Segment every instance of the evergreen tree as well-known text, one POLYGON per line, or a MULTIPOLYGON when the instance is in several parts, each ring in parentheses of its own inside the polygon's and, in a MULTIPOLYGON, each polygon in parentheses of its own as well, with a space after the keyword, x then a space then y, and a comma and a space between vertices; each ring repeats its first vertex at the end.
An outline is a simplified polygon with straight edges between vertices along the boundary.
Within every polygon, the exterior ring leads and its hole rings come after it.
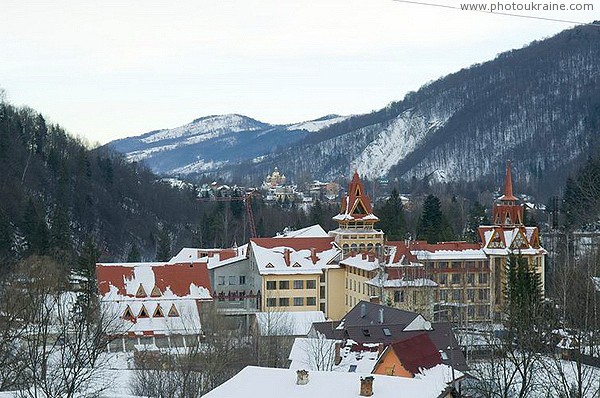
POLYGON ((486 208, 476 201, 471 207, 468 215, 464 233, 464 239, 468 242, 479 242, 480 240, 478 231, 478 227, 482 225, 488 225, 489 221, 486 214, 486 208))
POLYGON ((442 212, 440 200, 435 195, 430 194, 425 200, 422 213, 417 230, 417 239, 421 240, 425 240, 429 243, 435 243, 453 239, 453 234, 451 229, 442 212))
POLYGON ((30 198, 26 206, 23 217, 23 230, 28 247, 27 252, 30 254, 37 254, 42 255, 47 253, 49 246, 49 234, 45 218, 39 215, 32 199, 30 198))
POLYGON ((141 260, 141 256, 138 248, 136 244, 134 242, 131 247, 128 254, 127 258, 127 262, 140 262, 141 260))
POLYGON ((169 261, 171 257, 171 238, 165 227, 162 227, 159 231, 157 242, 156 261, 169 261))
POLYGON ((310 223, 313 225, 317 224, 322 226, 323 225, 324 217, 324 211, 320 200, 317 199, 314 203, 310 210, 310 223))
POLYGON ((59 251, 68 252, 73 249, 72 244, 70 228, 70 223, 68 213, 64 207, 57 205, 52 215, 51 221, 50 238, 51 246, 59 251))
POLYGON ((14 254, 13 251, 13 236, 14 232, 12 226, 9 221, 4 212, 0 208, 0 268, 6 264, 10 260, 11 260, 14 254))
POLYGON ((404 240, 406 233, 406 227, 403 206, 398 190, 394 188, 392 191, 390 196, 380 208, 375 210, 380 220, 377 226, 384 231, 388 240, 393 241, 404 240))

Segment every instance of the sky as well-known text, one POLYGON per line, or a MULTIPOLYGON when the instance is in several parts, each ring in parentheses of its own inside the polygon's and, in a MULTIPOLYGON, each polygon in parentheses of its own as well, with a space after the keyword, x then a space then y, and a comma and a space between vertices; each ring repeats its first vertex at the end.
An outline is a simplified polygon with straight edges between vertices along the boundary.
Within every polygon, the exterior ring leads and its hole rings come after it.
MULTIPOLYGON (((177 127, 205 115, 238 113, 269 123, 291 123, 314 119, 329 114, 357 114, 379 109, 430 81, 474 64, 492 59, 498 54, 553 35, 575 24, 563 23, 385 0, 258 0, 130 1, 126 0, 30 1, 3 0, 0 15, 0 88, 4 88, 8 102, 30 107, 92 144, 144 133, 156 129, 177 127)), ((595 5, 595 11, 515 11, 520 15, 588 22, 600 19, 600 1, 586 0, 595 5)), ((464 0, 431 0, 427 2, 456 7, 464 0)))

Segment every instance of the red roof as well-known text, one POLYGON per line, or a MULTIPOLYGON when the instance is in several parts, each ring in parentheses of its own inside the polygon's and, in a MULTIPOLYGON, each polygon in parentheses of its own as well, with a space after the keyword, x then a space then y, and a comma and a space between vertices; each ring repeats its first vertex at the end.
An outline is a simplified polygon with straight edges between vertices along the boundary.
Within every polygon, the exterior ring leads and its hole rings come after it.
POLYGON ((405 257, 406 263, 413 262, 418 262, 417 256, 413 255, 406 243, 407 242, 401 241, 389 241, 386 245, 394 246, 396 247, 396 251, 394 256, 393 263, 399 263, 403 256, 405 257))
MULTIPOLYGON (((190 284, 191 284, 211 290, 208 270, 205 263, 190 263, 162 264, 158 263, 155 265, 143 265, 151 267, 154 274, 155 284, 163 293, 168 286, 175 296, 183 297, 190 294, 190 284)), ((126 296, 125 280, 132 280, 134 277, 135 264, 121 265, 97 264, 96 270, 98 283, 98 289, 101 295, 108 293, 111 285, 116 287, 120 295, 126 296)), ((134 297, 133 293, 127 296, 134 297)), ((150 291, 147 292, 149 296, 150 291)))
POLYGON ((335 238, 329 237, 295 237, 293 238, 253 238, 250 240, 259 246, 266 248, 288 247, 297 251, 314 249, 319 252, 325 251, 331 249, 335 238))
POLYGON ((421 368, 428 369, 442 363, 442 359, 438 350, 430 338, 427 333, 422 333, 413 337, 393 343, 389 346, 391 347, 405 369, 413 374, 418 374, 421 368))
POLYGON ((426 241, 410 241, 410 250, 420 250, 432 252, 444 250, 447 251, 451 251, 474 250, 478 250, 482 248, 481 244, 477 243, 469 243, 464 241, 460 241, 442 242, 434 244, 427 243, 426 241))
POLYGON ((340 214, 349 214, 356 219, 360 219, 368 215, 373 213, 369 196, 366 195, 364 187, 357 172, 355 172, 352 179, 349 184, 347 195, 341 202, 340 214), (357 209, 357 207, 362 205, 362 209, 357 209))
POLYGON ((515 201, 518 199, 513 195, 512 184, 511 172, 510 165, 510 161, 507 161, 507 166, 505 180, 504 194, 499 198, 499 200, 506 201, 515 201))

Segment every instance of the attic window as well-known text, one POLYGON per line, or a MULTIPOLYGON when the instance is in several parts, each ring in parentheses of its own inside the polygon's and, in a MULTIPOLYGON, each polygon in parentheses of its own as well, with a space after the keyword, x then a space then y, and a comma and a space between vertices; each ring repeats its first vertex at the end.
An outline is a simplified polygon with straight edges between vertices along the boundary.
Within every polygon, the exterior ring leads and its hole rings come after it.
POLYGON ((297 268, 302 266, 300 264, 296 262, 297 263, 294 263, 292 267, 296 267, 297 268))
POLYGON ((168 316, 171 317, 179 317, 179 313, 174 304, 173 303, 168 313, 168 316))
POLYGON ((370 333, 369 329, 363 329, 362 331, 364 336, 366 337, 370 337, 371 334, 370 333))
POLYGON ((153 316, 154 318, 159 317, 164 317, 164 313, 160 304, 158 304, 153 314, 153 316))
POLYGON ((144 305, 143 304, 138 315, 138 318, 148 318, 149 316, 148 312, 144 305))
POLYGON ((162 293, 160 289, 156 286, 154 286, 151 293, 151 297, 158 297, 162 296, 162 293))
POLYGON ((357 366, 358 365, 350 365, 349 368, 348 372, 356 372, 357 366))
POLYGON ((269 263, 264 267, 267 268, 274 268, 274 265, 270 263, 269 263))
POLYGON ((131 309, 129 305, 128 305, 125 310, 123 316, 124 319, 133 319, 134 317, 134 316, 131 309))
POLYGON ((391 332, 389 328, 383 328, 383 332, 385 336, 390 337, 391 337, 391 332))
POLYGON ((140 298, 145 297, 147 297, 147 294, 144 289, 141 283, 140 283, 136 293, 136 297, 140 298))
POLYGON ((365 214, 367 213, 365 208, 361 201, 359 200, 353 212, 353 214, 362 215, 360 214, 365 214))

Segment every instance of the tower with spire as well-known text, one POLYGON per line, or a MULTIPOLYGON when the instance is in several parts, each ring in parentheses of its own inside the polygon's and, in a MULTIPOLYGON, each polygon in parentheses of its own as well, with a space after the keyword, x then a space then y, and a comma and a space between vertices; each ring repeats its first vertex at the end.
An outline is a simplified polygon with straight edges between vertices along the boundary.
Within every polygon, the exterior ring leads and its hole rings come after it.
POLYGON ((514 195, 513 190, 510 161, 507 162, 503 194, 497 199, 493 206, 492 213, 493 225, 479 226, 479 233, 483 246, 483 250, 488 257, 492 276, 491 281, 492 305, 493 317, 497 320, 501 319, 502 306, 504 302, 503 288, 506 283, 506 267, 508 258, 511 254, 521 256, 527 259, 529 266, 539 275, 544 290, 545 257, 546 251, 540 244, 538 227, 524 225, 524 207, 514 195))
POLYGON ((375 223, 379 221, 379 218, 373 214, 371 202, 369 197, 366 193, 362 182, 356 170, 349 184, 347 193, 342 200, 340 207, 340 212, 332 218, 338 223, 338 228, 329 234, 334 238, 337 245, 342 249, 344 258, 353 254, 364 253, 374 253, 379 254, 382 249, 384 241, 384 235, 382 231, 375 229, 375 223))

